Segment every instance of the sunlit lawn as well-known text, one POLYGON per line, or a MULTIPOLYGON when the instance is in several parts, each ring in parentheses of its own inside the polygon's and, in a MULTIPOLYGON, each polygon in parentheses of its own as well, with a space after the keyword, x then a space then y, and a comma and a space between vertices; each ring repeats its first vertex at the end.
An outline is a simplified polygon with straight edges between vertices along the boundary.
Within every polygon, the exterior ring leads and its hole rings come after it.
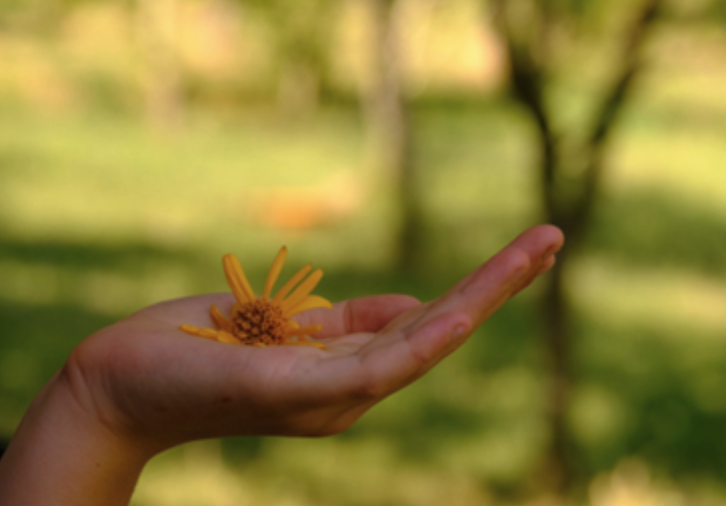
MULTIPOLYGON (((411 279, 391 270, 395 222, 390 190, 383 175, 371 168, 364 132, 354 110, 329 108, 311 119, 287 121, 262 113, 225 121, 196 116, 175 132, 152 131, 133 120, 82 115, 49 117, 15 111, 0 116, 0 433, 10 434, 30 400, 78 341, 97 329, 155 301, 226 288, 218 261, 224 252, 237 252, 257 286, 280 243, 291 247, 289 270, 309 260, 327 272, 319 291, 335 299, 377 292, 406 291, 425 299, 435 296, 537 219, 537 188, 526 122, 519 113, 496 102, 456 106, 430 106, 417 111, 422 196, 428 234, 422 274, 411 279)), ((572 300, 578 316, 577 383, 571 426, 580 445, 579 464, 584 476, 620 467, 613 477, 602 477, 588 494, 593 505, 617 504, 617 486, 633 482, 629 492, 657 504, 661 493, 726 498, 722 473, 726 465, 726 212, 726 173, 718 162, 726 159, 726 104, 715 101, 709 110, 663 91, 630 112, 613 156, 604 196, 585 252, 572 271, 572 300), (690 126, 663 119, 675 113, 690 126)), ((382 403, 346 434, 323 440, 254 439, 199 443, 164 454, 148 467, 135 497, 136 506, 257 504, 262 505, 479 505, 525 496, 538 485, 531 478, 544 444, 542 359, 536 336, 535 286, 498 313, 467 346, 416 385, 382 403)))

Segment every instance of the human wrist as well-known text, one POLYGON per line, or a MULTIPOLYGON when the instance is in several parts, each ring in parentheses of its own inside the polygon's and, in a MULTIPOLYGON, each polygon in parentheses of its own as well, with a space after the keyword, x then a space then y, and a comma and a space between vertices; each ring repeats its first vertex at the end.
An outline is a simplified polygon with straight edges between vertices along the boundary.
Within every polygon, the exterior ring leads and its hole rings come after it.
POLYGON ((139 475, 145 464, 159 449, 139 438, 115 429, 105 421, 75 393, 65 369, 53 377, 37 396, 17 430, 6 453, 0 463, 0 506, 29 506, 50 504, 88 506, 102 504, 109 506, 124 505, 128 503, 139 475))

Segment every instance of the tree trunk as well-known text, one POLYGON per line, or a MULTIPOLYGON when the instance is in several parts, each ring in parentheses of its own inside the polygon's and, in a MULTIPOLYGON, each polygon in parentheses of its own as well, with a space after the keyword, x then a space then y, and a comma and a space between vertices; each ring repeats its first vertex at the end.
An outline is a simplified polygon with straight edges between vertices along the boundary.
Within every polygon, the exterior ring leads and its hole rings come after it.
POLYGON ((279 68, 277 97, 280 110, 287 115, 296 116, 311 114, 317 111, 322 93, 329 84, 329 73, 327 53, 331 37, 331 24, 335 17, 334 4, 329 0, 320 0, 310 1, 300 5, 295 5, 295 0, 278 2, 272 8, 272 21, 278 33, 279 68))
POLYGON ((571 455, 572 452, 567 423, 567 417, 572 379, 570 346, 573 340, 572 330, 565 286, 566 251, 560 251, 557 262, 548 275, 544 296, 541 303, 546 359, 548 370, 546 409, 545 415, 549 429, 549 443, 547 452, 544 458, 544 476, 549 490, 558 495, 564 494, 570 489, 574 479, 571 455))
POLYGON ((294 117, 310 115, 318 109, 320 96, 320 73, 309 62, 303 61, 295 54, 284 58, 278 79, 277 98, 278 108, 284 115, 294 117))
POLYGON ((383 168, 393 187, 399 213, 395 247, 395 261, 398 268, 409 271, 415 269, 420 259, 421 227, 416 175, 412 144, 412 136, 410 120, 402 91, 402 85, 400 77, 400 49, 398 33, 399 25, 397 14, 398 0, 372 0, 374 32, 375 82, 369 98, 369 121, 373 143, 379 165, 383 168))
POLYGON ((630 94, 634 80, 642 68, 642 47, 661 8, 662 0, 645 0, 623 47, 621 63, 596 112, 591 132, 581 146, 579 159, 565 157, 558 142, 562 134, 572 135, 572 132, 553 132, 553 114, 547 108, 544 94, 551 77, 547 70, 547 36, 554 13, 546 9, 548 4, 534 0, 529 11, 532 17, 524 21, 526 30, 519 26, 524 20, 510 12, 508 0, 493 0, 497 24, 506 41, 511 72, 511 85, 514 95, 530 114, 536 127, 540 157, 541 196, 546 220, 562 229, 567 239, 548 278, 544 298, 541 303, 545 350, 548 368, 548 390, 546 404, 546 416, 549 429, 549 446, 544 459, 546 485, 555 495, 564 496, 571 491, 575 479, 572 461, 573 444, 570 440, 567 419, 573 379, 571 348, 575 343, 566 289, 566 275, 572 255, 583 241, 600 188, 605 157, 614 125, 630 94), (567 168, 581 167, 580 176, 570 182, 569 193, 563 187, 567 168))

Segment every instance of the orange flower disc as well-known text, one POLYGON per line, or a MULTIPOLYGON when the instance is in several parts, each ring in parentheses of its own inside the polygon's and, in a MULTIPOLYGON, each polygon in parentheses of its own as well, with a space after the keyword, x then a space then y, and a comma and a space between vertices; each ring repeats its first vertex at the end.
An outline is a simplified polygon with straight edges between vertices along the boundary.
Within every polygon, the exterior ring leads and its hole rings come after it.
POLYGON ((287 248, 283 246, 276 257, 268 275, 262 297, 256 297, 237 258, 230 254, 223 258, 224 271, 229 285, 237 301, 232 308, 228 318, 213 304, 210 309, 210 316, 216 328, 200 328, 185 324, 180 326, 180 330, 192 335, 225 343, 256 346, 295 345, 306 345, 324 348, 323 344, 308 340, 306 336, 317 333, 322 329, 322 325, 312 325, 301 327, 291 318, 299 313, 315 308, 332 308, 331 303, 324 298, 310 294, 324 274, 318 269, 305 279, 312 266, 307 265, 288 281, 275 296, 271 297, 272 289, 282 269, 287 253, 287 248))

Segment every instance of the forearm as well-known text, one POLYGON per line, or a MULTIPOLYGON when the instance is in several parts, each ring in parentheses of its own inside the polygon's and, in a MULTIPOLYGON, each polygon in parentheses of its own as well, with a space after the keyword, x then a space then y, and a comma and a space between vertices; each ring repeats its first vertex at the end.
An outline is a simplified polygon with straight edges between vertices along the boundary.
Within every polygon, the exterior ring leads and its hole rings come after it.
POLYGON ((46 385, 31 405, 0 463, 0 506, 119 506, 128 504, 142 468, 153 453, 146 450, 132 439, 116 433, 104 424, 78 402, 60 373, 46 385))

